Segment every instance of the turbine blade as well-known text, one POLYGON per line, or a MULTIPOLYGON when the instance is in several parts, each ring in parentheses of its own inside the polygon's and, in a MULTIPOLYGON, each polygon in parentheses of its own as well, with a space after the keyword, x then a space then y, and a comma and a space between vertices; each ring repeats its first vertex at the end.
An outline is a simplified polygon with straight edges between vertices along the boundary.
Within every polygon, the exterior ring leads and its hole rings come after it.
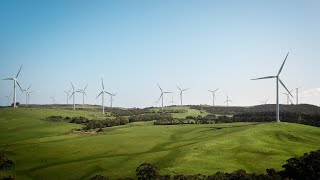
POLYGON ((16 76, 16 79, 19 75, 21 70, 23 65, 22 64, 16 76))
POLYGON ((83 90, 83 91, 86 90, 86 89, 88 85, 88 83, 83 90))
POLYGON ((210 90, 207 91, 214 93, 214 91, 210 90))
POLYGON ((4 78, 6 79, 2 79, 5 80, 15 80, 12 78, 4 78))
POLYGON ((218 87, 214 92, 214 93, 218 90, 220 89, 218 87))
POLYGON ((30 84, 27 90, 29 90, 31 86, 31 84, 30 84))
POLYGON ((281 80, 280 78, 279 80, 282 85, 287 91, 290 95, 292 98, 293 96, 284 84, 281 80))
POLYGON ((172 92, 162 92, 165 93, 174 93, 172 92))
POLYGON ((102 83, 102 87, 104 91, 104 85, 103 78, 101 78, 102 83))
POLYGON ((190 89, 191 88, 186 88, 188 89, 184 89, 181 91, 186 91, 190 89))
POLYGON ((105 92, 101 91, 100 93, 96 98, 96 99, 103 93, 105 92))
POLYGON ((163 91, 159 84, 157 83, 158 86, 161 91, 162 93, 163 91))
POLYGON ((158 101, 159 102, 163 95, 163 93, 162 93, 159 98, 158 101))
POLYGON ((281 72, 283 68, 289 54, 289 52, 288 52, 282 65, 278 73, 278 77, 281 72))
POLYGON ((70 82, 71 85, 73 90, 74 90, 74 87, 72 82, 70 82))
POLYGON ((23 90, 20 85, 18 81, 15 82, 18 84, 18 85, 21 91, 23 91, 23 90))
POLYGON ((181 91, 183 90, 181 88, 177 86, 177 88, 181 91))
POLYGON ((70 100, 72 96, 74 96, 75 93, 74 91, 69 98, 70 100))
POLYGON ((275 78, 277 76, 268 76, 264 77, 252 79, 250 80, 255 80, 266 79, 275 78))

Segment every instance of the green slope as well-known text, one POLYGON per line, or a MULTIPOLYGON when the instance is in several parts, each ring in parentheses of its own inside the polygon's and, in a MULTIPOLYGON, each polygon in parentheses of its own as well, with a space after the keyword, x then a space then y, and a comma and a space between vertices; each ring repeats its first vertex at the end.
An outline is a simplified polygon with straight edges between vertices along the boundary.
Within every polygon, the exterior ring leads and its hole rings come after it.
POLYGON ((244 169, 250 172, 263 173, 266 168, 272 168, 280 169, 288 158, 301 155, 312 150, 320 149, 320 129, 315 127, 288 123, 241 123, 197 125, 155 126, 151 122, 139 123, 133 123, 128 125, 108 128, 103 133, 95 135, 78 135, 66 133, 71 129, 81 127, 77 125, 63 122, 50 122, 43 119, 50 115, 74 116, 83 115, 89 117, 99 116, 100 114, 86 111, 79 111, 44 109, 0 109, 0 149, 8 152, 9 156, 16 161, 16 172, 18 179, 67 179, 72 178, 83 179, 98 173, 116 178, 121 177, 134 176, 136 167, 144 162, 154 163, 160 167, 162 173, 211 174, 217 171, 232 171, 238 169, 244 169))

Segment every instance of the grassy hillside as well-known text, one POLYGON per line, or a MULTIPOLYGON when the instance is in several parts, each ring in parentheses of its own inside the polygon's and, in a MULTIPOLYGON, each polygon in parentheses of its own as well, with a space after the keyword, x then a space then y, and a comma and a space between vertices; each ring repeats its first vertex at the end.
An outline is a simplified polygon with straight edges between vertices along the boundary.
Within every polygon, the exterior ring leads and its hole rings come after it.
MULTIPOLYGON (((81 115, 90 118, 96 117, 101 118, 100 112, 76 111, 57 109, 34 108, 30 109, 0 109, 0 150, 6 151, 10 157, 16 161, 16 173, 18 179, 65 179, 72 178, 85 179, 98 173, 112 177, 121 177, 134 176, 136 167, 144 162, 154 163, 161 168, 162 173, 209 174, 218 171, 232 171, 238 169, 262 173, 268 168, 272 167, 280 170, 286 159, 314 150, 320 149, 320 128, 288 123, 234 123, 226 124, 159 126, 154 126, 152 122, 136 123, 104 129, 105 132, 94 135, 69 134, 70 129, 81 127, 79 125, 62 122, 54 122, 46 121, 45 117, 52 115, 73 116, 81 115)), ((189 112, 195 114, 202 112, 196 110, 189 112)), ((184 117, 190 113, 182 114, 174 115, 184 117)))

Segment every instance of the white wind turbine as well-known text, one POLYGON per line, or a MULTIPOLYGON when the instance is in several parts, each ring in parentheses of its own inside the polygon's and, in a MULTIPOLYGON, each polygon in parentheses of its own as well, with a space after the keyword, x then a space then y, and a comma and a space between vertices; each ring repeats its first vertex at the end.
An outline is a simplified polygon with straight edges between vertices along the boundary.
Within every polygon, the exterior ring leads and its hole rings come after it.
POLYGON ((75 94, 76 92, 74 87, 71 81, 70 83, 72 87, 71 90, 72 88, 72 95, 71 93, 70 100, 71 98, 72 96, 73 98, 73 110, 75 110, 75 94))
POLYGON ((173 96, 171 102, 170 100, 171 106, 175 105, 173 104, 176 103, 174 100, 173 96))
POLYGON ((104 85, 103 80, 101 77, 102 85, 102 89, 98 96, 97 95, 96 100, 101 94, 102 96, 102 114, 105 114, 104 109, 105 111, 104 104, 104 94, 107 93, 104 89, 104 85))
POLYGON ((218 87, 216 90, 212 91, 213 90, 209 90, 207 91, 211 92, 213 97, 212 96, 213 100, 213 107, 215 104, 215 92, 220 89, 218 87))
POLYGON ((280 122, 280 115, 279 98, 279 81, 280 83, 293 98, 293 96, 292 95, 284 84, 281 80, 280 77, 280 73, 281 73, 286 61, 289 54, 289 52, 288 52, 279 71, 277 75, 275 76, 268 76, 259 78, 251 79, 252 80, 268 79, 275 78, 276 80, 276 121, 279 122, 280 122))
POLYGON ((31 86, 31 83, 28 88, 24 90, 23 90, 26 94, 26 105, 28 105, 30 99, 30 95, 32 92, 33 91, 29 91, 29 90, 31 86))
POLYGON ((70 95, 69 94, 72 88, 71 87, 69 91, 64 91, 67 95, 67 106, 69 103, 69 97, 70 95))
POLYGON ((115 93, 105 92, 110 95, 110 104, 111 102, 110 106, 112 109, 113 105, 113 101, 114 101, 113 97, 117 95, 117 93, 115 93))
POLYGON ((158 108, 158 104, 159 100, 157 99, 154 103, 156 108, 157 106, 158 108))
POLYGON ((8 106, 10 106, 10 102, 11 92, 10 95, 4 96, 6 97, 8 101, 7 100, 8 106))
POLYGON ((266 105, 269 99, 269 98, 263 101, 259 101, 263 104, 266 105))
POLYGON ((87 97, 87 95, 85 91, 88 85, 89 84, 87 84, 84 89, 78 89, 76 92, 82 93, 83 97, 83 106, 84 104, 84 96, 86 95, 87 97))
POLYGON ((182 99, 183 93, 183 92, 189 90, 190 88, 183 89, 177 86, 177 88, 178 88, 180 92, 180 96, 181 106, 183 105, 183 100, 182 102, 183 97, 182 99))
POLYGON ((18 107, 16 105, 16 84, 18 85, 21 91, 22 91, 22 89, 18 81, 18 79, 17 79, 22 68, 22 64, 16 76, 14 77, 2 79, 5 80, 12 80, 14 84, 13 100, 13 104, 14 108, 18 107))
POLYGON ((227 108, 229 106, 229 102, 233 102, 229 99, 228 95, 226 95, 227 98, 225 102, 223 103, 227 103, 227 108))
POLYGON ((161 85, 157 84, 160 90, 161 90, 161 94, 158 101, 161 99, 162 99, 162 113, 163 111, 163 107, 164 99, 163 98, 164 94, 173 93, 171 92, 164 92, 160 86, 161 85))
POLYGON ((56 103, 55 102, 55 96, 53 96, 49 98, 53 99, 52 100, 52 104, 56 103))
POLYGON ((293 89, 292 90, 291 89, 289 93, 282 93, 282 94, 286 95, 286 98, 287 98, 287 105, 289 105, 289 102, 291 102, 291 104, 293 104, 293 102, 291 101, 291 99, 290 99, 290 94, 292 93, 293 89), (289 94, 290 93, 290 94, 289 94))

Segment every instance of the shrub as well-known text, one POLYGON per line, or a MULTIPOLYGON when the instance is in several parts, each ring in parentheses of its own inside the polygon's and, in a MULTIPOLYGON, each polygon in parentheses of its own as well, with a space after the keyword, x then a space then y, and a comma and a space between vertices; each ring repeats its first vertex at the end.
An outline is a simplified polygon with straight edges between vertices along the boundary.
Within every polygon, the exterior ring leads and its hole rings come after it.
POLYGON ((87 118, 83 117, 79 116, 81 117, 72 117, 70 121, 70 123, 80 124, 84 124, 88 122, 89 120, 87 118))
POLYGON ((90 178, 89 180, 109 180, 110 178, 100 175, 95 175, 95 176, 90 178))
POLYGON ((59 122, 64 120, 65 119, 61 116, 51 116, 47 118, 49 120, 55 122, 59 122))
POLYGON ((13 161, 8 159, 7 154, 3 152, 0 152, 0 170, 3 170, 11 168, 14 164, 14 163, 13 161))
POLYGON ((149 180, 157 178, 159 175, 159 168, 156 166, 148 163, 144 163, 142 164, 138 167, 137 167, 136 171, 136 175, 138 178, 138 180, 149 180))

